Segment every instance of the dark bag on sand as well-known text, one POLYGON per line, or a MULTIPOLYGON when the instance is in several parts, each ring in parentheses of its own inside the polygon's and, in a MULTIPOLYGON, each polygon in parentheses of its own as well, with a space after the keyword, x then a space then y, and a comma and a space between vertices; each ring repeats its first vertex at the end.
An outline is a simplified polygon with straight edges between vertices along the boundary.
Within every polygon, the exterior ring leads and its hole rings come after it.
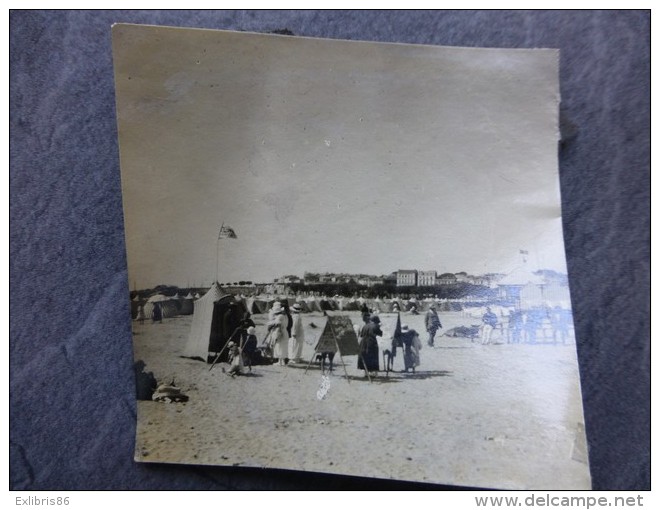
POLYGON ((271 359, 272 357, 272 352, 269 352, 269 348, 261 347, 254 351, 251 356, 252 365, 268 365, 272 363, 271 359))

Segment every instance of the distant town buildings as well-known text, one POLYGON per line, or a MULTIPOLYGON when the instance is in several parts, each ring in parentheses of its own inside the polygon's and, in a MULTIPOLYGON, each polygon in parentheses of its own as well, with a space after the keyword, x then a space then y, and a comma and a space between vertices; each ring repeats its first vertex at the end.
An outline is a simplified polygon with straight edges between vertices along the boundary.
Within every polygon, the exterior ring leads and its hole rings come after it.
POLYGON ((397 277, 396 284, 398 287, 405 286, 417 286, 417 282, 418 270, 398 270, 397 273, 397 277))
POLYGON ((437 271, 418 271, 418 286, 435 286, 437 281, 437 271))
POLYGON ((456 284, 458 280, 456 276, 452 273, 442 273, 437 279, 437 284, 440 285, 451 285, 456 284))
POLYGON ((295 275, 287 275, 274 279, 272 284, 274 288, 281 289, 292 284, 302 285, 311 287, 322 285, 344 284, 357 285, 370 288, 379 285, 402 287, 431 287, 453 285, 464 283, 481 286, 489 286, 505 275, 490 274, 475 276, 463 272, 455 273, 445 273, 438 275, 436 270, 400 269, 389 274, 380 276, 364 274, 336 273, 321 273, 305 272, 302 278, 295 275))

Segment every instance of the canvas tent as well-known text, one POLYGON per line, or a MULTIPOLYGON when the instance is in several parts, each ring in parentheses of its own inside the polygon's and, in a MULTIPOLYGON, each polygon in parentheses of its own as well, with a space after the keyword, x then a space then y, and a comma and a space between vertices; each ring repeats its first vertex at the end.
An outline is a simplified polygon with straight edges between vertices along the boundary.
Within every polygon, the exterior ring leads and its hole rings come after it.
POLYGON ((182 315, 189 315, 193 313, 194 309, 193 296, 189 293, 188 295, 180 299, 180 306, 179 313, 182 315))
POLYGON ((156 294, 149 298, 144 306, 145 317, 148 319, 152 319, 155 304, 159 302, 162 312, 162 318, 168 318, 175 317, 179 312, 176 302, 170 297, 160 294, 156 294))
POLYGON ((316 299, 310 297, 305 300, 307 307, 308 308, 310 312, 321 312, 322 310, 319 303, 316 299))
POLYGON ((360 305, 358 301, 354 299, 352 299, 348 301, 343 303, 343 305, 342 309, 345 311, 357 311, 360 309, 360 305))
POLYGON ((324 297, 323 297, 319 299, 318 304, 321 310, 324 311, 332 311, 337 309, 337 306, 334 300, 324 297))
POLYGON ((267 298, 261 297, 256 297, 252 302, 251 309, 248 310, 254 314, 261 314, 268 313, 268 311, 274 301, 275 300, 267 298))
MULTIPOLYGON (((224 294, 216 282, 203 297, 196 301, 190 333, 182 355, 188 357, 205 361, 210 361, 217 353, 221 352, 243 317, 247 310, 243 301, 236 301, 232 295, 224 294)), ((224 360, 227 354, 225 349, 224 354, 224 360)))

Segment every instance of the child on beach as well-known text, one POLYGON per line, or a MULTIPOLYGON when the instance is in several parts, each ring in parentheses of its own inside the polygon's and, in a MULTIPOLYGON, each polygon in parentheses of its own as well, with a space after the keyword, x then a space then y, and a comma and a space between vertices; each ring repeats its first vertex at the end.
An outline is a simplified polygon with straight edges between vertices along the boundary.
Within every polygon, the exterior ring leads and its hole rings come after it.
POLYGON ((241 353, 239 347, 231 340, 228 345, 229 359, 230 367, 227 373, 228 376, 234 377, 241 374, 243 367, 243 363, 241 353))

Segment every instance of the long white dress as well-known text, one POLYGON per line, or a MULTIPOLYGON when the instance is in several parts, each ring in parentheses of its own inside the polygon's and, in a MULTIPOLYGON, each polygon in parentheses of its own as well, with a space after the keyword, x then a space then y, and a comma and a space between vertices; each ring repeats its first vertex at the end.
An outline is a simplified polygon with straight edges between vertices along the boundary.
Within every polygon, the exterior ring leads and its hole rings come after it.
POLYGON ((286 327, 287 325, 287 316, 283 314, 277 314, 269 324, 275 324, 278 326, 271 332, 273 344, 273 357, 279 359, 280 364, 284 364, 284 358, 288 358, 289 344, 289 339, 286 327))
POLYGON ((302 359, 302 355, 303 345, 305 341, 303 324, 302 323, 302 319, 299 313, 294 312, 293 315, 292 340, 293 340, 291 347, 290 359, 298 361, 302 359))

